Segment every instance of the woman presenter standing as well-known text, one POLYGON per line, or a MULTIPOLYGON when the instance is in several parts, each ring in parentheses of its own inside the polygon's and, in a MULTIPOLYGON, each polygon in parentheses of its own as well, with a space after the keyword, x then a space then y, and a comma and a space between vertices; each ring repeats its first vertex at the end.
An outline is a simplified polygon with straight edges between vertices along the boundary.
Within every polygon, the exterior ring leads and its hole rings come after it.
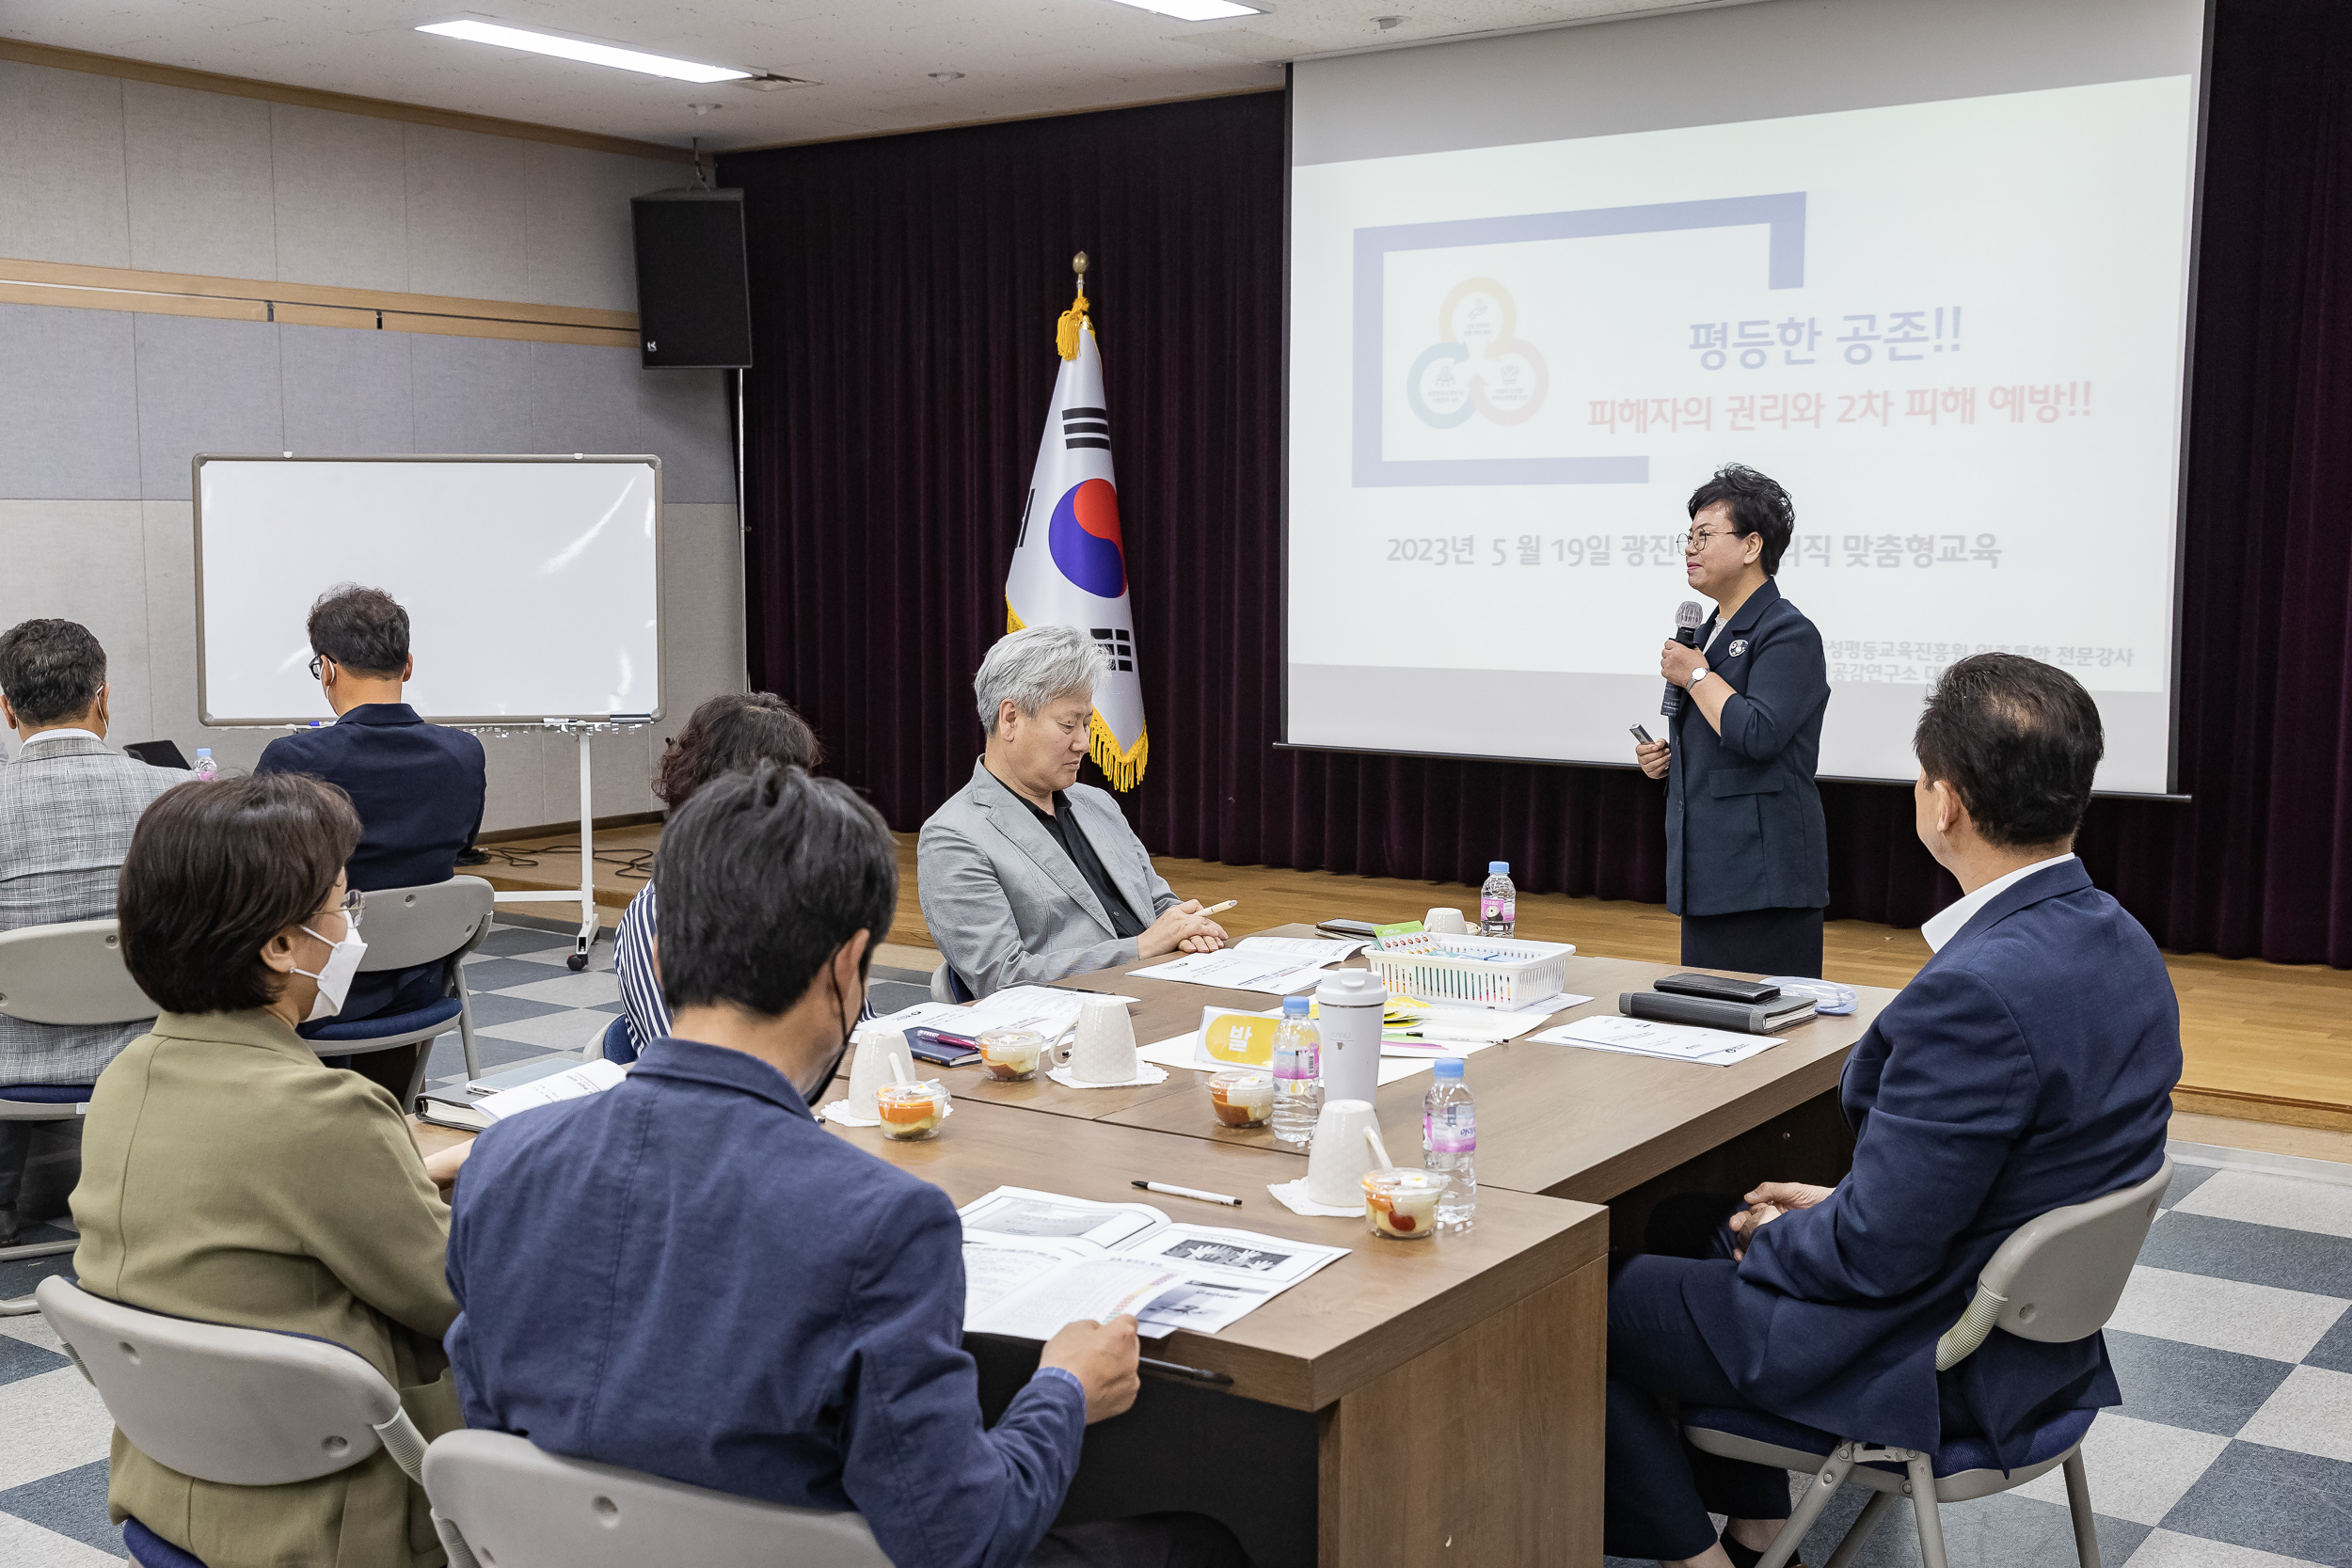
POLYGON ((1819 978, 1821 971, 1823 909, 1828 897, 1825 827, 1815 774, 1822 720, 1829 695, 1822 640, 1813 623, 1781 595, 1773 578, 1793 533, 1793 504, 1781 485, 1751 468, 1725 466, 1691 496, 1684 550, 1688 585, 1718 606, 1693 648, 1669 640, 1661 652, 1661 674, 1684 694, 1664 739, 1636 746, 1636 756, 1648 778, 1667 780, 1667 895, 1669 910, 1681 916, 1681 962, 1689 967, 1819 978))

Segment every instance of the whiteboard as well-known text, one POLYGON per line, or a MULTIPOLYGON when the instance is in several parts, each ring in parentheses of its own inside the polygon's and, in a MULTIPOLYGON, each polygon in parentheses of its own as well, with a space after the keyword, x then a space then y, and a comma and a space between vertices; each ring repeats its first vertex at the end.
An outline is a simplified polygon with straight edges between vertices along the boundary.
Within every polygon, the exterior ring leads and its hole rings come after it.
POLYGON ((421 717, 450 723, 654 716, 661 712, 659 625, 660 458, 650 455, 291 457, 198 455, 194 460, 197 660, 199 717, 206 726, 300 724, 334 717, 309 670, 308 610, 324 591, 347 581, 386 590, 408 611, 415 673, 405 696, 421 717))

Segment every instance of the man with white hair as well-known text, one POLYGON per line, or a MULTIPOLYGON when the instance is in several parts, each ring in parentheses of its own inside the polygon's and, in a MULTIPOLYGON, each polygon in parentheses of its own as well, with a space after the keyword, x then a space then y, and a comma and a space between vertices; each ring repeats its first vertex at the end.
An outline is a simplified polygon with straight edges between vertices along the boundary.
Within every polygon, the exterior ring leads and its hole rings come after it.
POLYGON ((927 820, 918 841, 918 894, 925 919, 953 974, 974 996, 1183 951, 1211 951, 1224 944, 1225 931, 1168 888, 1110 794, 1074 782, 1089 746, 1093 688, 1109 671, 1105 654, 1077 628, 1040 626, 1010 634, 992 647, 974 681, 977 707, 989 737, 969 783, 927 820))

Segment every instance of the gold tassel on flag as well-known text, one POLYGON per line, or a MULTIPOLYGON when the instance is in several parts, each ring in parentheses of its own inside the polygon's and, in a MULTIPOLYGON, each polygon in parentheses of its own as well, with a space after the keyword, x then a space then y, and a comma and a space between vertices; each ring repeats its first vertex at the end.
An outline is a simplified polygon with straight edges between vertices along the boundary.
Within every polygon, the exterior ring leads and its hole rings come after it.
POLYGON ((1057 347, 1060 357, 1066 361, 1074 360, 1078 353, 1079 334, 1082 328, 1089 325, 1088 315, 1088 304, 1084 292, 1084 275, 1088 265, 1086 253, 1079 251, 1073 261, 1073 271, 1078 275, 1077 293, 1073 306, 1058 318, 1057 332, 1057 347))

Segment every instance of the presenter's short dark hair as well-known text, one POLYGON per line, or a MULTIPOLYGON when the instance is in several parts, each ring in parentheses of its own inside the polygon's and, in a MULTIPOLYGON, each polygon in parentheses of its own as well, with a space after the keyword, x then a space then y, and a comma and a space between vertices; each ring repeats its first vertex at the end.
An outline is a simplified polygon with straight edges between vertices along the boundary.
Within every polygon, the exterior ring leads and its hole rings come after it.
POLYGON ((763 759, 812 771, 822 759, 822 747, 813 730, 788 702, 771 692, 759 691, 716 695, 699 705, 663 754, 652 793, 675 811, 712 778, 728 772, 748 771, 763 759))
POLYGON ((137 824, 119 878, 118 912, 124 958, 133 978, 156 1005, 171 1012, 194 1014, 258 1009, 275 1000, 283 979, 260 959, 260 949, 281 929, 307 920, 326 902, 337 876, 359 842, 362 828, 344 790, 306 775, 274 773, 173 786, 148 806, 137 824))
POLYGON ((1701 511, 1719 502, 1726 504, 1735 532, 1740 536, 1762 535, 1763 541, 1760 563, 1768 577, 1776 575, 1778 565, 1794 534, 1794 504, 1781 484, 1756 470, 1737 463, 1720 468, 1692 493, 1688 503, 1688 515, 1694 519, 1701 511))
MULTIPOLYGON (((656 863, 660 960, 664 995, 672 1009, 725 1003, 760 1016, 779 1016, 798 1002, 837 949, 861 929, 870 934, 866 961, 891 926, 898 892, 896 843, 880 814, 839 781, 811 778, 803 769, 762 760, 750 770, 715 776, 670 818, 656 863)), ((853 1019, 859 999, 844 998, 853 1019)))
POLYGON ((1967 657, 1947 668, 1933 689, 1916 726, 1915 745, 1924 778, 1951 785, 1987 842, 2006 849, 2055 845, 2071 839, 2079 827, 2104 752, 2103 721, 2090 694, 2072 675, 2052 666, 2013 653, 1987 653, 1967 657))
POLYGON ((106 655, 93 634, 77 623, 60 619, 33 619, 0 633, 0 694, 5 694, 22 722, 46 724, 85 714, 94 705, 106 675, 106 655))
POLYGON ((328 590, 314 604, 308 619, 308 635, 313 651, 361 675, 398 678, 410 658, 410 625, 406 610, 385 591, 345 582, 328 590))

